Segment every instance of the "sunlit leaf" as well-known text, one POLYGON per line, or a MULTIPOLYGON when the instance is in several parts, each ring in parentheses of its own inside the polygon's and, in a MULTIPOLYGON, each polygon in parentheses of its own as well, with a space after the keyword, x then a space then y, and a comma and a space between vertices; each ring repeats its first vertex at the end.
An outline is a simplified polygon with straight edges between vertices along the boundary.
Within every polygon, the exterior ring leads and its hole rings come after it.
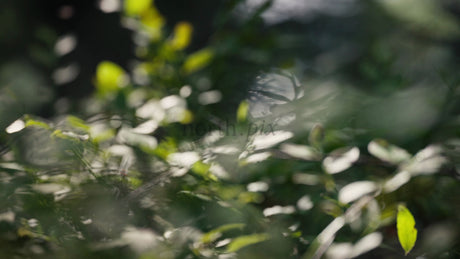
POLYGON ((343 243, 333 243, 329 248, 326 253, 327 257, 326 258, 334 259, 345 258, 356 258, 361 255, 369 251, 374 249, 380 245, 382 241, 383 237, 381 233, 376 232, 369 234, 362 238, 353 245, 353 244, 349 242, 343 243))
POLYGON ((92 141, 95 143, 100 143, 111 139, 115 136, 115 132, 116 133, 114 129, 107 129, 100 131, 94 134, 92 134, 92 141))
POLYGON ((125 0, 124 3, 124 5, 125 13, 130 16, 134 16, 138 15, 139 16, 146 12, 152 4, 152 0, 125 0))
POLYGON ((263 213, 265 217, 268 217, 273 215, 282 214, 291 214, 295 212, 296 211, 294 206, 281 206, 278 205, 264 209, 263 213))
POLYGON ((277 145, 282 142, 293 137, 294 135, 292 132, 279 130, 280 131, 266 132, 268 133, 262 132, 258 133, 260 134, 255 135, 253 141, 253 145, 255 150, 260 150, 270 148, 277 145))
POLYGON ((235 252, 241 249, 250 245, 262 242, 270 238, 268 234, 254 234, 252 235, 241 236, 237 238, 236 238, 230 242, 227 248, 227 252, 235 252))
POLYGON ((327 173, 332 174, 339 173, 349 168, 355 162, 359 159, 360 152, 357 147, 349 147, 345 148, 341 148, 334 151, 329 154, 323 161, 323 167, 327 173))
POLYGON ((67 115, 67 120, 71 126, 85 131, 85 132, 89 132, 90 128, 83 120, 75 116, 69 115, 68 117, 67 115))
POLYGON ((415 227, 415 221, 413 216, 409 210, 403 205, 398 205, 397 222, 397 232, 399 241, 401 245, 404 250, 406 255, 411 251, 415 244, 417 237, 417 230, 415 227))
POLYGON ((383 188, 385 192, 392 192, 396 190, 400 187, 410 181, 411 176, 409 172, 404 170, 400 172, 399 172, 393 176, 393 177, 386 181, 383 188))
POLYGON ((136 188, 140 187, 142 185, 143 181, 141 179, 134 177, 128 177, 128 182, 131 187, 135 189, 136 188))
POLYGON ((194 163, 192 167, 191 166, 192 171, 199 175, 208 180, 216 181, 218 180, 216 176, 210 173, 210 169, 211 165, 209 164, 204 163, 200 161, 196 161, 198 162, 194 163))
POLYGON ((349 203, 358 199, 365 195, 373 192, 377 190, 379 188, 378 187, 374 182, 370 181, 358 181, 349 184, 343 187, 339 192, 339 201, 343 203, 349 203))
POLYGON ((217 228, 210 231, 202 236, 202 242, 204 243, 208 243, 213 242, 222 236, 223 233, 226 232, 237 229, 241 230, 242 229, 245 227, 245 224, 241 223, 235 223, 233 224, 229 224, 223 225, 217 228))
POLYGON ((296 205, 300 210, 305 211, 309 210, 314 206, 313 202, 310 197, 309 195, 304 195, 298 200, 296 205))
POLYGON ((20 237, 29 237, 31 238, 35 236, 35 234, 29 230, 23 227, 19 227, 17 231, 17 235, 20 237))
POLYGON ((142 13, 142 17, 141 19, 142 23, 144 26, 143 28, 147 31, 152 41, 157 41, 161 39, 163 35, 163 34, 162 30, 165 23, 165 19, 164 18, 153 5, 151 8, 150 8, 146 11, 142 13))
POLYGON ((149 135, 139 134, 133 132, 132 129, 124 128, 119 131, 118 138, 123 142, 130 145, 137 146, 147 153, 151 153, 154 152, 154 151, 157 146, 157 141, 155 137, 149 135))
POLYGON ((193 29, 192 25, 190 23, 186 22, 180 22, 175 26, 174 31, 174 36, 171 42, 171 45, 173 49, 180 50, 185 49, 190 43, 192 35, 193 29))
POLYGON ((368 146, 369 153, 378 158, 386 162, 393 164, 398 164, 411 158, 411 155, 405 150, 401 148, 391 144, 382 139, 377 139, 370 142, 368 146))
POLYGON ((115 92, 121 87, 123 86, 125 76, 125 72, 121 67, 114 63, 107 61, 102 61, 98 66, 96 70, 96 86, 99 92, 104 95, 105 94, 115 92))
POLYGON ((48 194, 57 192, 66 188, 66 186, 60 184, 52 183, 45 183, 41 184, 35 184, 30 187, 35 191, 45 194, 48 194))
POLYGON ((238 195, 238 201, 244 204, 253 203, 259 203, 263 202, 264 198, 260 193, 250 192, 243 192, 238 195))
POLYGON ((183 69, 186 74, 190 74, 202 69, 208 65, 211 61, 214 56, 214 51, 208 48, 206 48, 193 53, 188 56, 183 65, 183 69))
POLYGON ((3 222, 14 223, 15 217, 15 213, 11 211, 7 211, 7 212, 0 213, 0 222, 3 222))
POLYGON ((158 127, 158 122, 157 122, 154 120, 149 120, 145 122, 140 124, 135 128, 132 130, 134 133, 141 134, 150 134, 154 132, 158 127))
POLYGON ((181 118, 180 123, 185 124, 189 124, 193 122, 194 116, 192 112, 189 110, 187 109, 183 111, 182 120, 181 118))
POLYGON ((282 144, 280 148, 282 152, 288 154, 289 156, 301 159, 308 160, 316 160, 320 159, 320 156, 316 150, 309 146, 303 145, 299 145, 287 143, 283 144, 282 144))
POLYGON ((381 233, 375 232, 370 234, 369 234, 360 239, 353 247, 353 249, 351 258, 354 258, 359 256, 360 255, 372 250, 376 248, 381 244, 383 239, 383 235, 381 233))
POLYGON ((141 253, 154 249, 158 244, 161 237, 159 236, 149 229, 144 229, 131 227, 127 227, 123 233, 122 232, 118 244, 125 244, 130 246, 130 248, 140 254, 141 253))
MULTIPOLYGON (((176 146, 175 140, 172 138, 167 138, 166 140, 161 142, 155 150, 155 155, 164 159, 171 159, 169 156, 176 151, 177 147, 176 146)), ((171 160, 175 163, 177 163, 176 159, 171 160)))
POLYGON ((268 159, 271 155, 271 153, 269 152, 260 152, 262 153, 257 153, 249 156, 243 160, 241 164, 243 165, 245 164, 256 163, 264 161, 268 159))
POLYGON ((56 131, 55 129, 51 135, 52 137, 56 137, 73 141, 77 141, 86 140, 89 138, 89 135, 85 134, 86 135, 77 134, 73 132, 69 131, 64 131, 57 129, 56 131))
POLYGON ((247 119, 247 117, 249 109, 249 103, 245 100, 246 101, 242 101, 239 106, 237 112, 237 121, 240 122, 245 122, 247 119))
POLYGON ((169 155, 168 154, 167 161, 172 165, 179 166, 187 168, 191 168, 194 164, 200 160, 200 155, 196 152, 186 152, 178 153, 180 152, 176 153, 173 153, 169 155))
POLYGON ((18 119, 8 126, 5 130, 8 134, 10 134, 18 132, 25 128, 25 123, 22 119, 18 119))
POLYGON ((264 192, 268 190, 269 188, 269 184, 263 181, 256 181, 258 182, 253 182, 247 185, 247 190, 250 192, 264 192))
POLYGON ((430 145, 417 153, 411 160, 404 164, 403 163, 402 169, 409 172, 412 176, 432 174, 437 173, 448 161, 443 154, 443 150, 440 146, 434 145, 430 145))
POLYGON ((26 118, 25 125, 25 127, 36 127, 44 129, 50 129, 51 127, 47 123, 42 121, 36 120, 30 118, 26 118))

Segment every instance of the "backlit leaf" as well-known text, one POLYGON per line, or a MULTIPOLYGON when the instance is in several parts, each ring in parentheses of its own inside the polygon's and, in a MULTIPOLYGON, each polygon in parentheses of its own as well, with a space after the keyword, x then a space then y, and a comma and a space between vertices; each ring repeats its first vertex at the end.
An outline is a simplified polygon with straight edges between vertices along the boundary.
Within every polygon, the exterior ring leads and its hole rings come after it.
POLYGON ((411 158, 411 155, 405 150, 401 148, 394 145, 390 144, 384 140, 380 139, 377 139, 370 142, 368 146, 368 151, 374 156, 386 162, 393 164, 398 164, 411 158))
POLYGON ((409 210, 403 205, 398 205, 397 222, 397 228, 398 238, 401 245, 404 250, 406 255, 411 251, 415 244, 417 236, 417 230, 415 227, 415 221, 413 216, 409 210))
POLYGON ((247 120, 247 116, 249 109, 249 105, 247 101, 245 100, 246 101, 242 101, 239 106, 237 112, 237 121, 239 122, 243 122, 247 120))
POLYGON ((126 0, 124 5, 125 13, 130 16, 142 15, 146 10, 148 10, 152 3, 152 0, 126 0))
POLYGON ((85 131, 85 132, 89 132, 90 128, 83 120, 75 116, 69 115, 68 117, 67 115, 67 120, 71 126, 85 131))
POLYGON ((358 181, 346 185, 339 191, 339 195, 338 197, 340 202, 343 203, 349 203, 354 201, 360 198, 365 195, 369 194, 378 190, 378 188, 377 184, 371 181, 358 181))
POLYGON ((189 74, 197 71, 205 67, 209 64, 212 59, 214 55, 214 52, 210 49, 203 49, 189 55, 185 62, 183 66, 183 69, 186 74, 189 74))
POLYGON ((227 224, 219 227, 210 231, 202 236, 202 242, 204 243, 208 243, 213 242, 222 236, 222 233, 232 230, 236 229, 240 229, 244 228, 245 224, 239 223, 235 223, 233 224, 227 224))
POLYGON ((328 157, 323 160, 323 167, 327 173, 332 174, 339 173, 349 168, 355 162, 359 159, 360 152, 357 147, 347 147, 345 148, 341 148, 334 151, 330 153, 328 157))
POLYGON ((175 49, 177 50, 181 50, 187 47, 190 43, 192 35, 193 29, 192 25, 190 23, 186 22, 180 22, 175 26, 174 31, 174 36, 171 42, 171 46, 175 49))
POLYGON ((125 73, 123 69, 118 65, 108 61, 102 61, 98 66, 96 72, 96 86, 98 90, 101 94, 105 94, 117 91, 123 85, 123 81, 125 73))
POLYGON ((26 118, 25 125, 25 127, 36 127, 46 129, 50 129, 51 127, 47 123, 40 121, 29 118, 26 118))
POLYGON ((247 246, 265 241, 265 240, 269 239, 269 235, 267 234, 254 234, 252 235, 241 236, 237 238, 236 238, 232 241, 230 243, 227 248, 227 252, 235 252, 247 246))

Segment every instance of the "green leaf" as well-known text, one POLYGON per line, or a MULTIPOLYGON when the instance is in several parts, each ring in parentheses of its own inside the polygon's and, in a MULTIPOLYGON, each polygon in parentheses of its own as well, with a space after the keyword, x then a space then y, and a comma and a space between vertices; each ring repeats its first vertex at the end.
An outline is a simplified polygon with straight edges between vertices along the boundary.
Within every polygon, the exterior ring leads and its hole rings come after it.
POLYGON ((175 26, 174 31, 174 36, 171 41, 171 47, 176 50, 182 50, 186 48, 190 44, 192 36, 193 28, 191 24, 187 22, 180 22, 175 26))
POLYGON ((107 61, 102 61, 98 66, 96 72, 96 86, 99 92, 103 95, 110 93, 116 92, 120 88, 123 86, 123 82, 125 77, 125 72, 121 67, 114 63, 107 61))
POLYGON ((227 248, 227 252, 235 252, 239 250, 244 247, 254 244, 262 242, 270 238, 268 234, 252 234, 254 235, 239 236, 241 237, 236 238, 231 242, 230 243, 227 248))
POLYGON ((203 243, 209 243, 213 242, 222 236, 222 233, 232 230, 236 229, 240 229, 240 230, 244 228, 245 224, 241 223, 236 223, 232 224, 229 224, 223 225, 217 228, 210 231, 202 236, 202 239, 201 239, 203 243))
POLYGON ((245 122, 247 120, 247 116, 249 109, 249 103, 245 100, 240 103, 240 104, 237 111, 237 121, 240 122, 245 122))
POLYGON ((403 205, 398 205, 397 222, 397 228, 398 238, 401 245, 404 250, 406 255, 411 251, 415 244, 417 236, 417 230, 415 227, 415 222, 414 218, 409 210, 403 205))
POLYGON ((25 127, 36 127, 46 129, 51 129, 50 125, 47 124, 47 123, 40 121, 29 118, 26 117, 25 127))
POLYGON ((69 115, 68 117, 67 115, 67 120, 72 127, 80 129, 86 132, 89 132, 90 130, 90 126, 89 126, 81 119, 75 116, 69 115))
POLYGON ((128 16, 140 16, 146 12, 150 7, 152 4, 152 0, 126 0, 124 4, 124 8, 125 12, 128 16))
POLYGON ((204 163, 200 161, 196 161, 192 166, 192 171, 201 176, 205 179, 215 181, 219 180, 217 178, 217 177, 210 173, 209 170, 211 166, 211 165, 204 163))
POLYGON ((210 49, 206 48, 198 51, 189 55, 185 61, 183 67, 183 69, 186 74, 190 74, 202 69, 208 65, 212 59, 214 55, 214 52, 210 49))

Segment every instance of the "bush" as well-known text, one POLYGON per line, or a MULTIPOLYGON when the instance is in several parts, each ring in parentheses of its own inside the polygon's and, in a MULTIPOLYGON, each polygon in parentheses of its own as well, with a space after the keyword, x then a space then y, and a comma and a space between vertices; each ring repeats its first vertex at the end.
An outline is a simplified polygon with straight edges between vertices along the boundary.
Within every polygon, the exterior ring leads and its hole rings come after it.
POLYGON ((301 5, 290 10, 292 16, 284 17, 278 0, 259 5, 254 1, 221 1, 212 36, 206 44, 197 44, 194 36, 201 28, 182 20, 172 26, 153 1, 125 0, 121 21, 133 34, 136 58, 129 67, 110 60, 100 60, 94 72, 94 92, 84 98, 57 102, 51 116, 38 115, 37 109, 52 98, 49 90, 44 90, 41 75, 33 69, 24 70, 24 79, 12 72, 28 66, 22 63, 6 64, 0 74, 0 82, 14 82, 0 88, 0 99, 9 100, 0 106, 0 115, 5 117, 0 166, 2 205, 0 211, 0 255, 6 258, 377 258, 400 258, 405 254, 426 258, 457 258, 460 252, 458 240, 460 207, 459 166, 459 84, 456 43, 460 40, 455 6, 433 1, 354 1, 332 7, 325 2, 314 9, 301 5), (38 91, 45 91, 47 98, 37 99, 13 83, 38 91), (28 100, 33 100, 16 121, 12 111, 28 100))

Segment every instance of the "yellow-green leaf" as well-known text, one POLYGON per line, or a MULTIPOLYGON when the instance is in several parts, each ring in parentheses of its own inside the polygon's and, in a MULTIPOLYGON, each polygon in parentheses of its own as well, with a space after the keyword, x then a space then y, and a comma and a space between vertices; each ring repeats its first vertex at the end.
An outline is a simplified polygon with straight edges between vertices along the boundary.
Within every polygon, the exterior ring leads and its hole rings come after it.
POLYGON ((192 35, 193 28, 191 24, 187 22, 180 22, 175 26, 173 40, 172 38, 171 44, 172 48, 177 50, 181 50, 187 47, 190 43, 192 35))
POLYGON ((227 248, 227 252, 235 252, 239 250, 244 247, 254 244, 262 242, 270 238, 268 234, 254 234, 252 235, 241 236, 237 238, 236 238, 232 241, 230 243, 227 248))
POLYGON ((214 52, 210 49, 203 49, 189 55, 185 61, 183 67, 184 73, 189 74, 195 72, 205 67, 209 64, 212 59, 214 55, 214 52))
POLYGON ((152 3, 152 0, 125 0, 124 6, 125 12, 128 16, 132 16, 141 15, 148 10, 152 3))
POLYGON ((106 93, 116 92, 119 88, 123 86, 123 81, 125 74, 124 70, 118 65, 108 61, 102 61, 98 66, 96 72, 96 86, 98 90, 101 94, 108 94, 106 93))
POLYGON ((36 127, 46 129, 50 129, 51 127, 47 123, 40 121, 28 118, 26 118, 25 127, 36 127))
POLYGON ((67 115, 67 120, 71 126, 85 131, 85 132, 89 132, 90 128, 83 120, 75 116, 69 115, 68 117, 67 115))
POLYGON ((192 171, 199 175, 208 180, 216 181, 218 180, 217 177, 209 172, 210 165, 202 162, 201 161, 197 161, 199 162, 194 163, 191 169, 192 169, 192 171))
POLYGON ((185 124, 189 124, 193 121, 194 117, 192 112, 189 110, 185 110, 182 118, 180 121, 180 123, 185 124))
POLYGON ((245 100, 246 101, 242 101, 239 106, 237 112, 237 121, 240 122, 245 122, 247 120, 247 116, 249 109, 249 103, 245 100))
POLYGON ((146 11, 142 14, 141 21, 144 26, 144 28, 148 34, 149 34, 152 41, 157 41, 161 39, 162 39, 163 35, 162 29, 165 23, 165 19, 164 18, 154 6, 152 6, 146 11))
POLYGON ((397 222, 397 228, 398 238, 401 245, 404 250, 406 255, 411 251, 415 244, 417 236, 417 230, 415 227, 415 221, 413 216, 409 210, 403 205, 398 205, 397 222))
POLYGON ((212 230, 207 233, 203 235, 201 241, 204 243, 209 243, 213 242, 222 236, 222 233, 232 230, 237 229, 243 229, 245 225, 246 224, 239 223, 236 223, 232 224, 228 224, 224 225, 212 230))
POLYGON ((93 142, 96 143, 101 143, 109 140, 115 137, 116 131, 115 133, 115 129, 108 129, 93 135, 92 138, 93 142))

